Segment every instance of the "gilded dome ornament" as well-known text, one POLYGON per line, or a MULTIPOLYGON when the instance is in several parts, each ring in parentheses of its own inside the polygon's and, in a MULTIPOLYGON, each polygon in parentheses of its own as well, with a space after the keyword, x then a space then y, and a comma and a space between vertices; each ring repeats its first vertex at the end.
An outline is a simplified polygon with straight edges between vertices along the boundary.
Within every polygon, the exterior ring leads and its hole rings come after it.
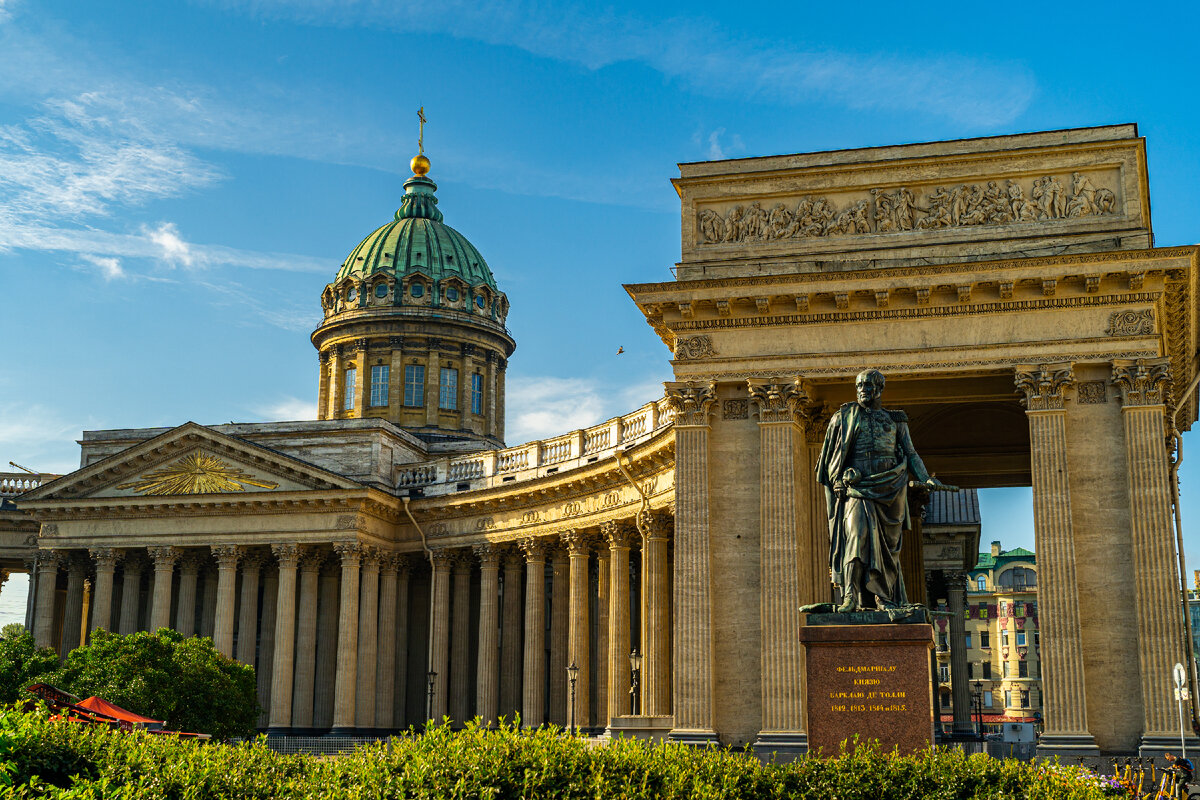
POLYGON ((431 165, 429 159, 424 155, 423 148, 423 131, 424 125, 427 121, 423 113, 423 106, 418 110, 419 126, 419 130, 418 145, 419 151, 418 155, 412 158, 410 162, 410 166, 414 175, 420 177, 426 176, 430 170, 431 165))

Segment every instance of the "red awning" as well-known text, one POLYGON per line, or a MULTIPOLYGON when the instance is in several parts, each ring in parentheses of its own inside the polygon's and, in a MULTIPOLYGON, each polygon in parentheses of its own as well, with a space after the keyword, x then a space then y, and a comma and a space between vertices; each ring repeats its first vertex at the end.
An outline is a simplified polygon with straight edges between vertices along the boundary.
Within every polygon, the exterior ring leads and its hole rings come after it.
POLYGON ((126 710, 96 696, 93 696, 79 702, 77 706, 109 716, 122 721, 142 726, 150 726, 161 727, 165 721, 145 717, 126 710))

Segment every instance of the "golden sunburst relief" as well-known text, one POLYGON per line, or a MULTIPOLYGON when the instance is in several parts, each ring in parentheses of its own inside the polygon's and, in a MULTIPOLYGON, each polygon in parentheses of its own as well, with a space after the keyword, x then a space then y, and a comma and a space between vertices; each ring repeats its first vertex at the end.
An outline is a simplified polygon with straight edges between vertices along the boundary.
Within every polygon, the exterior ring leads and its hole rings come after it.
POLYGON ((148 473, 140 479, 115 487, 119 489, 129 489, 140 494, 157 495, 203 494, 245 491, 246 485, 267 489, 275 489, 280 484, 252 478, 242 470, 233 467, 216 457, 198 451, 178 460, 167 467, 148 473))

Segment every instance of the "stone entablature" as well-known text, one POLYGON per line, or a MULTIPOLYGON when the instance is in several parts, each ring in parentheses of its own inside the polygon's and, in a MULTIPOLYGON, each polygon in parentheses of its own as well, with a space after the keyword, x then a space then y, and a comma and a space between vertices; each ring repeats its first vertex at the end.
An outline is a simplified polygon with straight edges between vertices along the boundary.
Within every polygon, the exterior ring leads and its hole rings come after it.
POLYGON ((1151 246, 1144 143, 1133 124, 1107 127, 958 141, 680 165, 681 175, 674 183, 682 198, 682 258, 678 272, 680 278, 826 270, 852 264, 870 268, 995 257, 1003 253, 1076 252, 1151 246))
POLYGON ((613 458, 615 453, 647 441, 672 424, 675 413, 665 399, 643 405, 635 411, 592 427, 573 431, 551 439, 534 441, 513 447, 446 457, 396 467, 394 475, 394 485, 398 491, 419 488, 424 496, 433 497, 462 491, 463 483, 470 489, 495 488, 576 469, 613 458))

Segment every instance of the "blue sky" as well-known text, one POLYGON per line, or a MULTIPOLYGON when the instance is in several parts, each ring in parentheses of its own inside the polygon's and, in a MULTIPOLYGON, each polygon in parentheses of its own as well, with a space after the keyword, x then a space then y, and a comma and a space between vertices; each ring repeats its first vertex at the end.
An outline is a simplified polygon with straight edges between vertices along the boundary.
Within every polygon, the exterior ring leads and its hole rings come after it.
MULTIPOLYGON (((1200 138, 1192 55, 1198 12, 1193 4, 1122 5, 920 6, 904 3, 754 5, 670 3, 593 6, 539 2, 137 2, 0 0, 0 329, 6 353, 0 376, 0 470, 11 460, 46 472, 71 469, 82 429, 312 417, 316 391, 316 355, 307 338, 319 318, 319 293, 349 250, 396 209, 415 144, 417 107, 427 110, 426 146, 445 218, 481 249, 513 305, 509 323, 519 344, 508 373, 510 443, 596 423, 655 397, 668 374, 667 353, 619 285, 666 278, 679 255, 678 201, 669 182, 680 161, 898 143, 1134 121, 1148 139, 1157 244, 1194 244, 1200 215, 1200 138)), ((984 538, 1033 545, 1028 493, 987 493, 984 538)), ((1200 443, 1188 434, 1184 493, 1197 493, 1200 443)), ((1185 507, 1191 563, 1200 566, 1195 508, 1185 507)))

